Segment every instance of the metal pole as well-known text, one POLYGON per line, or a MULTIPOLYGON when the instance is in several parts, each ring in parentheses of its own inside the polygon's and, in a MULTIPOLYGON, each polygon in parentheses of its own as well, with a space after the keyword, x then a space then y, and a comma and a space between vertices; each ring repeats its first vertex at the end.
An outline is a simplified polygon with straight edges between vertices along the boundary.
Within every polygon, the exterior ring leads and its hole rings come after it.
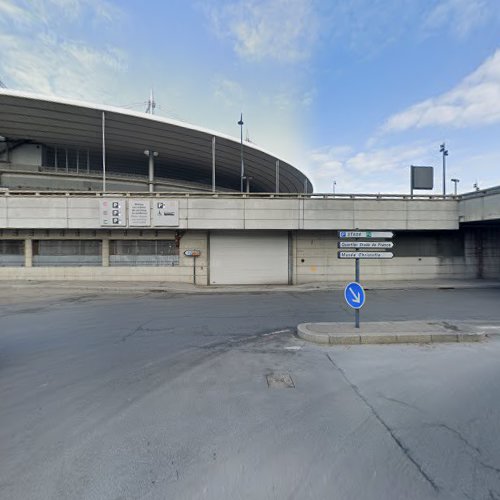
POLYGON ((196 285, 196 256, 193 256, 193 284, 196 285))
POLYGON ((443 196, 446 196, 446 156, 448 156, 448 151, 446 148, 445 143, 440 144, 440 151, 442 154, 442 158, 443 166, 442 171, 443 169, 443 196))
POLYGON ((102 189, 104 193, 106 190, 106 155, 105 134, 105 113, 103 110, 102 115, 102 189))
POLYGON ((215 194, 216 188, 216 165, 215 154, 216 140, 215 136, 213 136, 212 141, 212 192, 214 192, 215 194))
POLYGON ((58 171, 58 149, 56 145, 54 148, 55 153, 54 162, 55 173, 56 172, 58 171))
MULTIPOLYGON (((355 282, 359 284, 360 276, 360 269, 359 258, 355 258, 355 282)), ((360 326, 360 313, 359 309, 355 309, 355 328, 359 328, 360 326)))
POLYGON ((444 150, 443 153, 443 196, 446 196, 446 158, 444 150))
POLYGON ((240 125, 240 153, 241 163, 240 184, 240 192, 243 193, 244 185, 244 176, 245 174, 244 169, 243 148, 243 126, 244 122, 243 121, 242 114, 241 112, 240 120, 237 125, 240 125))
POLYGON ((280 171, 279 173, 280 165, 279 160, 276 160, 276 167, 275 186, 275 192, 278 193, 280 192, 279 185, 280 182, 279 177, 280 171))
POLYGON ((149 152, 149 191, 151 194, 154 190, 154 153, 152 149, 150 149, 149 152))

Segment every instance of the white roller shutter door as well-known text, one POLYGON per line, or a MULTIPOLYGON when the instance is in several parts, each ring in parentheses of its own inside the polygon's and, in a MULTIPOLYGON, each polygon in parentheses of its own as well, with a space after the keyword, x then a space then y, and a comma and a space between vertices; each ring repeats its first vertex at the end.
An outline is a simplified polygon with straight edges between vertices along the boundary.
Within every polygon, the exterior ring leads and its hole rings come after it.
POLYGON ((210 284, 288 284, 288 234, 284 232, 266 232, 250 231, 240 232, 229 231, 225 232, 213 232, 210 236, 210 284))

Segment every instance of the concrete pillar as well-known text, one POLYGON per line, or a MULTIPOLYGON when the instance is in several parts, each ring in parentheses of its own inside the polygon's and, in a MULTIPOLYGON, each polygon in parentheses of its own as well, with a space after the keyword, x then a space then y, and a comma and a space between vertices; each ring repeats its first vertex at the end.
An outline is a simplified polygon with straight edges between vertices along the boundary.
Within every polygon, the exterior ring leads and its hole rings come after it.
POLYGON ((109 241, 108 239, 104 239, 103 241, 102 239, 102 266, 105 267, 109 267, 110 262, 109 259, 109 241))
POLYGON ((31 239, 27 239, 25 240, 25 244, 24 259, 25 257, 24 266, 27 267, 32 267, 33 255, 33 246, 32 241, 31 239))

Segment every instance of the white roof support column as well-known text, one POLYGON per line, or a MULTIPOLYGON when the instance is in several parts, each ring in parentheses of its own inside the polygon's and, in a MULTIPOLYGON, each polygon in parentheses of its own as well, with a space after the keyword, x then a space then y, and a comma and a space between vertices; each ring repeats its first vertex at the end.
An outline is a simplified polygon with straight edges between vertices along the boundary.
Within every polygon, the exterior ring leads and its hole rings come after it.
POLYGON ((102 189, 104 193, 106 190, 106 153, 105 132, 105 113, 103 110, 102 115, 102 189))
POLYGON ((276 168, 275 175, 275 192, 278 193, 280 192, 279 187, 279 170, 280 164, 279 160, 276 160, 275 170, 276 168))
POLYGON ((216 192, 216 159, 215 155, 216 139, 214 135, 212 138, 212 192, 216 192))

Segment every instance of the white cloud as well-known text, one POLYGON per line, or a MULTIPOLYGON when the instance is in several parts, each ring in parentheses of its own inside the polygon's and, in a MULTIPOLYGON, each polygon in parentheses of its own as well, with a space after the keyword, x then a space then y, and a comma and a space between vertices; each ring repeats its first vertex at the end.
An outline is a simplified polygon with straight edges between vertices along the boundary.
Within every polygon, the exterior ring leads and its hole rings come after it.
POLYGON ((5 83, 12 88, 49 94, 101 101, 112 97, 110 87, 116 76, 126 69, 126 54, 114 47, 96 47, 86 42, 72 37, 72 28, 79 23, 94 22, 108 22, 110 13, 116 10, 107 3, 94 0, 33 0, 29 2, 13 2, 9 0, 0 0, 0 12, 6 13, 3 21, 8 21, 7 17, 15 23, 5 22, 0 38, 0 44, 2 55, 0 59, 0 74, 5 83))
POLYGON ((360 193, 377 192, 407 192, 408 186, 409 167, 413 164, 432 164, 433 157, 429 147, 419 143, 414 143, 407 145, 401 145, 355 152, 350 146, 330 146, 317 149, 310 152, 308 162, 310 175, 317 192, 330 192, 332 188, 332 181, 336 180, 339 192, 356 192, 360 193))
POLYGON ((410 107, 406 110, 390 117, 382 128, 382 132, 397 132, 406 130, 431 126, 463 127, 487 125, 500 122, 500 48, 476 70, 464 79, 461 83, 451 90, 437 97, 428 99, 410 107))
POLYGON ((434 31, 442 28, 447 27, 455 34, 460 37, 465 37, 473 31, 489 21, 492 15, 495 16, 498 8, 497 0, 441 0, 437 4, 430 12, 424 20, 424 28, 428 31, 434 31))
POLYGON ((217 76, 214 80, 212 85, 213 87, 213 95, 216 100, 220 102, 226 107, 234 109, 241 109, 245 93, 242 86, 238 82, 222 76, 217 76))
POLYGON ((270 59, 285 62, 294 62, 308 58, 317 36, 318 20, 314 10, 312 0, 240 0, 238 1, 207 9, 211 20, 219 35, 230 38, 234 44, 234 48, 238 55, 245 59, 254 60, 270 59))

